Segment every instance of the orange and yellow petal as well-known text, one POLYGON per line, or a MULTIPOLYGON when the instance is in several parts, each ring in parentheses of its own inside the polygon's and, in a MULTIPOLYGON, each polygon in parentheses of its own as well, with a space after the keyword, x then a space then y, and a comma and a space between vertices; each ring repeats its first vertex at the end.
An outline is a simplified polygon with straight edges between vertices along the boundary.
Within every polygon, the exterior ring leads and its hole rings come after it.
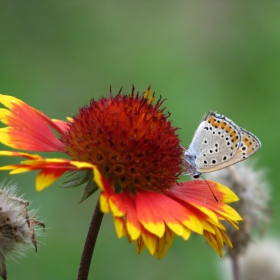
POLYGON ((201 222, 197 217, 197 213, 193 212, 192 210, 185 207, 177 201, 170 197, 164 194, 153 192, 142 191, 137 193, 136 201, 137 215, 139 220, 144 227, 147 230, 160 238, 162 237, 165 231, 167 225, 171 230, 172 228, 177 235, 185 235, 184 231, 189 229, 200 234, 204 231, 201 222))
POLYGON ((132 199, 131 195, 127 193, 120 193, 122 194, 117 194, 110 196, 110 209, 112 212, 113 216, 121 217, 125 216, 126 217, 125 222, 126 229, 130 239, 133 241, 138 239, 141 233, 141 225, 137 217, 137 214, 134 199, 132 199))
POLYGON ((121 237, 127 236, 127 232, 124 221, 123 220, 121 217, 113 217, 114 222, 117 234, 118 239, 119 238, 123 238, 121 237))
POLYGON ((53 121, 41 112, 33 108, 22 101, 14 97, 0 94, 0 102, 9 109, 0 108, 0 121, 8 127, 0 128, 0 142, 3 144, 13 148, 32 151, 42 151, 46 152, 63 151, 64 145, 51 129, 52 128, 62 135, 67 128, 67 123, 62 121, 53 121))
POLYGON ((136 246, 136 250, 139 255, 144 249, 146 247, 151 255, 153 255, 158 259, 159 259, 163 258, 172 244, 175 236, 174 232, 167 228, 167 229, 162 237, 160 238, 152 234, 144 229, 142 230, 141 235, 135 242, 136 246))
POLYGON ((196 208, 202 212, 214 221, 221 217, 229 219, 234 221, 238 221, 242 220, 239 214, 232 208, 225 203, 228 203, 238 201, 238 197, 228 188, 216 182, 208 181, 197 180, 195 181, 184 182, 172 188, 172 194, 179 199, 186 203, 191 205, 196 208))
POLYGON ((205 238, 211 247, 221 256, 223 255, 222 248, 223 250, 224 244, 224 243, 228 244, 232 249, 232 244, 230 240, 227 235, 226 236, 225 230, 223 230, 218 227, 213 226, 215 233, 211 232, 205 230, 204 234, 203 234, 205 238))
POLYGON ((175 236, 174 232, 167 228, 163 237, 158 240, 155 253, 155 257, 158 259, 160 259, 164 257, 168 250, 171 246, 173 242, 175 236))
MULTIPOLYGON (((109 183, 103 185, 103 189, 100 199, 101 209, 105 212, 112 212, 115 222, 116 230, 119 236, 127 236, 128 240, 135 241, 137 252, 141 252, 146 246, 150 253, 158 258, 163 256, 171 245, 175 234, 186 240, 190 237, 192 231, 204 236, 212 247, 221 255, 224 243, 232 245, 225 232, 225 227, 221 224, 220 220, 227 220, 236 225, 242 218, 230 207, 223 202, 223 196, 227 201, 230 193, 227 188, 212 184, 211 186, 220 201, 217 202, 213 195, 208 197, 206 202, 196 194, 196 189, 200 194, 200 188, 204 188, 204 181, 189 181, 180 186, 174 186, 174 191, 163 193, 144 191, 138 191, 134 194, 124 191, 115 194, 114 185, 109 183), (185 194, 189 192, 192 195, 186 200, 185 194), (184 190, 189 187, 188 191, 184 190)), ((231 200, 237 200, 234 195, 231 200)))
POLYGON ((43 158, 38 155, 30 155, 25 153, 13 152, 4 152, 0 152, 0 155, 21 156, 30 159, 22 161, 18 164, 8 165, 0 167, 0 170, 11 170, 9 174, 17 174, 37 170, 41 170, 36 178, 36 190, 41 191, 49 186, 62 176, 65 172, 69 171, 86 170, 93 170, 93 179, 98 186, 102 189, 103 187, 103 182, 101 178, 101 175, 97 167, 94 165, 84 162, 73 161, 65 159, 55 158, 47 159, 49 158, 43 158))
POLYGON ((142 252, 145 248, 145 244, 143 238, 142 237, 138 238, 135 242, 136 248, 136 250, 138 254, 142 253, 142 252))
POLYGON ((44 169, 40 171, 36 178, 35 184, 36 188, 37 191, 41 191, 52 184, 53 183, 63 175, 67 170, 59 169, 55 169, 51 170, 51 171, 47 169, 44 169))
POLYGON ((0 156, 4 156, 17 157, 23 157, 28 159, 33 160, 43 159, 44 158, 37 154, 31 154, 22 152, 12 151, 0 151, 0 156))

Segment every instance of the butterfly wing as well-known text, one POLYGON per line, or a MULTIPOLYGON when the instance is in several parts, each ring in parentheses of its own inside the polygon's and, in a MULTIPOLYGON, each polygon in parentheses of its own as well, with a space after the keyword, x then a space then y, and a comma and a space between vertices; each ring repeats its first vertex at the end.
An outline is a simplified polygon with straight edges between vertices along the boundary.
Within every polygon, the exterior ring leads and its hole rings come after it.
POLYGON ((212 112, 210 112, 204 119, 198 128, 196 132, 192 142, 190 146, 190 152, 196 155, 195 163, 199 172, 210 172, 221 169, 227 166, 227 162, 229 162, 235 155, 238 151, 240 145, 241 137, 239 130, 239 127, 230 120, 223 116, 212 112))
MULTIPOLYGON (((237 152, 235 153, 233 157, 230 158, 226 161, 219 165, 219 168, 214 170, 216 170, 221 169, 237 163, 246 159, 251 156, 259 150, 261 146, 261 142, 260 141, 255 135, 248 131, 242 128, 240 128, 241 134, 241 142, 237 152)), ((202 171, 205 172, 212 172, 210 171, 202 171)))
POLYGON ((213 112, 209 112, 201 123, 196 131, 188 150, 185 153, 185 158, 188 164, 188 168, 192 175, 198 175, 204 172, 213 172, 239 162, 253 155, 261 146, 259 139, 254 135, 246 130, 238 126, 232 121, 223 115, 213 112))

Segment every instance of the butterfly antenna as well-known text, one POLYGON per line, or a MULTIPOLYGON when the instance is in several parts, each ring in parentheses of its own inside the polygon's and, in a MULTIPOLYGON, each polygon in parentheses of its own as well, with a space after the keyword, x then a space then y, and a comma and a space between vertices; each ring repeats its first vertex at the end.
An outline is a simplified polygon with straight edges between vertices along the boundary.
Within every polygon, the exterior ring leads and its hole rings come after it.
POLYGON ((207 202, 206 193, 205 185, 203 183, 203 187, 204 199, 204 204, 208 203, 207 202))
POLYGON ((206 179, 202 176, 201 176, 208 186, 213 196, 217 203, 218 202, 219 202, 218 198, 216 196, 213 191, 211 187, 208 183, 206 179))

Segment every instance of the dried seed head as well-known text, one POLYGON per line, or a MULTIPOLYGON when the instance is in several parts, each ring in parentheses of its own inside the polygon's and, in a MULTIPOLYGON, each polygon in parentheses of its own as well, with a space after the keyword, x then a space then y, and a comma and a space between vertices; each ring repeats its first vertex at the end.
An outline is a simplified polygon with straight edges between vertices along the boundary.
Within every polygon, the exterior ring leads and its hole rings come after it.
POLYGON ((251 163, 249 167, 248 162, 243 162, 222 170, 208 174, 207 179, 209 179, 224 184, 230 188, 237 194, 240 199, 238 202, 234 202, 231 206, 240 214, 244 221, 239 226, 240 230, 238 231, 231 227, 225 224, 228 236, 229 236, 233 244, 233 249, 228 250, 229 255, 236 256, 245 251, 245 250, 252 238, 252 230, 256 229, 261 235, 266 231, 270 218, 271 211, 270 206, 269 189, 268 184, 264 177, 264 172, 261 170, 255 170, 251 163))
POLYGON ((273 240, 263 240, 256 243, 251 243, 246 252, 240 261, 241 265, 241 273, 242 279, 252 280, 261 279, 266 279, 275 280, 280 279, 280 269, 279 265, 280 253, 280 246, 279 241, 273 240))
POLYGON ((34 220, 35 216, 35 212, 33 211, 28 212, 27 208, 30 202, 23 200, 21 196, 17 198, 17 186, 14 184, 9 184, 5 186, 3 182, 0 185, 0 261, 1 259, 0 268, 0 276, 4 279, 6 279, 7 275, 5 259, 11 257, 11 259, 14 255, 18 257, 24 256, 24 252, 28 249, 33 245, 37 251, 37 246, 34 229, 34 223, 44 227, 44 223, 34 220))
MULTIPOLYGON (((280 254, 280 244, 279 239, 262 239, 261 241, 255 242, 251 242, 248 247, 245 253, 239 258, 240 272, 240 279, 245 280, 261 280, 265 279, 274 280, 280 280, 280 268, 279 264, 280 254)), ((221 271, 223 275, 220 279, 232 279, 231 273, 232 275, 230 260, 229 258, 225 258, 221 263, 221 271)))

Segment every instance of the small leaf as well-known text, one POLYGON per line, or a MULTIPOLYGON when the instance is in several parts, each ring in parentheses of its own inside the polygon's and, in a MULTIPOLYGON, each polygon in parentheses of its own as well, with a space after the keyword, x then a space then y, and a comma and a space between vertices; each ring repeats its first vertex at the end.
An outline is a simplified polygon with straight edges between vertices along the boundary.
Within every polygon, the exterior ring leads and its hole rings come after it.
POLYGON ((69 172, 67 175, 69 179, 61 184, 61 187, 66 188, 70 188, 79 186, 85 183, 91 179, 92 181, 92 171, 86 170, 81 171, 69 172))
POLYGON ((81 199, 78 203, 81 203, 82 202, 90 196, 98 189, 99 189, 98 185, 93 181, 93 178, 90 179, 92 180, 89 180, 84 190, 84 191, 83 195, 81 199))

